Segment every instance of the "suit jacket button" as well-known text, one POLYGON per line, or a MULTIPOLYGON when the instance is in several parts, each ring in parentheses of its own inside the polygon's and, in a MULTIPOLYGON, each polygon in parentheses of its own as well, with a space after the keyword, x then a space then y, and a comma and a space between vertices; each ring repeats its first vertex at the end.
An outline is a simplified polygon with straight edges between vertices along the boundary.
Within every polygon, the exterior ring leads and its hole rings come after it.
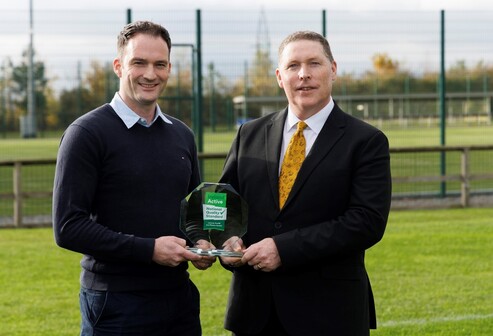
POLYGON ((282 223, 280 222, 276 222, 275 221, 274 226, 276 229, 281 229, 282 227, 282 223))

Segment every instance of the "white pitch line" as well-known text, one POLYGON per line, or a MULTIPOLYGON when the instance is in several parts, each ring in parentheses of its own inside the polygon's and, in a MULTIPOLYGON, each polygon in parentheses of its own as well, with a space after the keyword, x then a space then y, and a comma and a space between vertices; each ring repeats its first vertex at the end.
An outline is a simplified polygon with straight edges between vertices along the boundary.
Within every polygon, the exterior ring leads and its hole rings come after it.
POLYGON ((452 322, 468 320, 473 320, 488 319, 493 318, 493 314, 488 314, 484 315, 465 315, 461 316, 441 317, 432 318, 403 320, 389 321, 385 321, 377 324, 377 326, 386 327, 391 327, 411 325, 423 325, 436 323, 447 322, 452 322))

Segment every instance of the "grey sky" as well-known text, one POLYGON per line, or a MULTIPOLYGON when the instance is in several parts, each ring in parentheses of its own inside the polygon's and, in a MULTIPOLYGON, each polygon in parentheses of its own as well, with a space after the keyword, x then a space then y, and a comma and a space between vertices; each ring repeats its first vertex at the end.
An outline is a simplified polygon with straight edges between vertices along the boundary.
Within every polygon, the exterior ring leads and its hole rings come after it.
MULTIPOLYGON (((49 76, 56 76, 60 82, 75 83, 79 62, 84 72, 91 60, 111 62, 115 54, 115 37, 125 22, 125 10, 131 7, 134 19, 150 19, 163 23, 170 31, 174 43, 195 43, 195 9, 203 9, 203 57, 204 67, 210 62, 216 63, 216 69, 226 76, 234 78, 243 76, 245 62, 251 62, 257 41, 257 25, 261 8, 265 9, 271 47, 271 56, 275 61, 277 45, 287 33, 300 29, 320 30, 321 10, 326 8, 328 37, 341 73, 361 73, 371 68, 371 58, 375 53, 386 52, 390 57, 399 61, 403 68, 416 73, 437 69, 439 65, 439 9, 445 9, 447 21, 447 61, 449 65, 461 60, 467 60, 471 66, 480 61, 491 62, 493 58, 493 22, 490 18, 493 11, 493 1, 473 0, 466 1, 402 0, 237 0, 179 0, 175 1, 157 0, 91 0, 77 1, 55 0, 33 0, 35 19, 35 48, 38 57, 49 65, 49 76)), ((0 7, 0 63, 7 57, 18 59, 29 43, 28 16, 29 0, 6 1, 0 0, 0 7)), ((175 48, 172 57, 173 65, 189 56, 190 51, 185 48, 175 48)))
MULTIPOLYGON (((55 0, 32 0, 34 9, 38 10, 49 9, 88 9, 92 8, 111 9, 128 7, 136 9, 156 8, 165 6, 171 9, 198 9, 250 9, 263 7, 268 10, 273 9, 305 9, 348 10, 360 11, 373 10, 438 10, 442 9, 449 10, 493 10, 493 2, 489 0, 367 0, 271 0, 179 0, 175 1, 151 0, 91 0, 77 1, 55 0)), ((0 9, 29 9, 29 0, 21 0, 11 1, 3 0, 0 4, 0 9)))

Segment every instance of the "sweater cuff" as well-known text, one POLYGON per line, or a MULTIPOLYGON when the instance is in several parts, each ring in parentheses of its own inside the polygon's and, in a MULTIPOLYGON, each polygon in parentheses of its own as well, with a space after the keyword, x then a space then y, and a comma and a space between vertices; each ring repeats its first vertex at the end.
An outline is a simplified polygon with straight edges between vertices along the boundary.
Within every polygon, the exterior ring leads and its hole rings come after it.
POLYGON ((154 254, 155 238, 148 238, 134 237, 133 251, 133 255, 136 260, 141 262, 150 263, 152 262, 153 252, 154 254))

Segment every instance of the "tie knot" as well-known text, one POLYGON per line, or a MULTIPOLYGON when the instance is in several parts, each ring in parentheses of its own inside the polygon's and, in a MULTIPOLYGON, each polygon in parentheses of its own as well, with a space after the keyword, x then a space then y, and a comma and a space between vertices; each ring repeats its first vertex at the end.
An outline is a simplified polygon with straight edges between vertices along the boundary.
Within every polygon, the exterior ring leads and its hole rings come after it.
POLYGON ((299 121, 297 125, 297 130, 298 132, 302 132, 307 126, 307 124, 303 121, 299 121))

